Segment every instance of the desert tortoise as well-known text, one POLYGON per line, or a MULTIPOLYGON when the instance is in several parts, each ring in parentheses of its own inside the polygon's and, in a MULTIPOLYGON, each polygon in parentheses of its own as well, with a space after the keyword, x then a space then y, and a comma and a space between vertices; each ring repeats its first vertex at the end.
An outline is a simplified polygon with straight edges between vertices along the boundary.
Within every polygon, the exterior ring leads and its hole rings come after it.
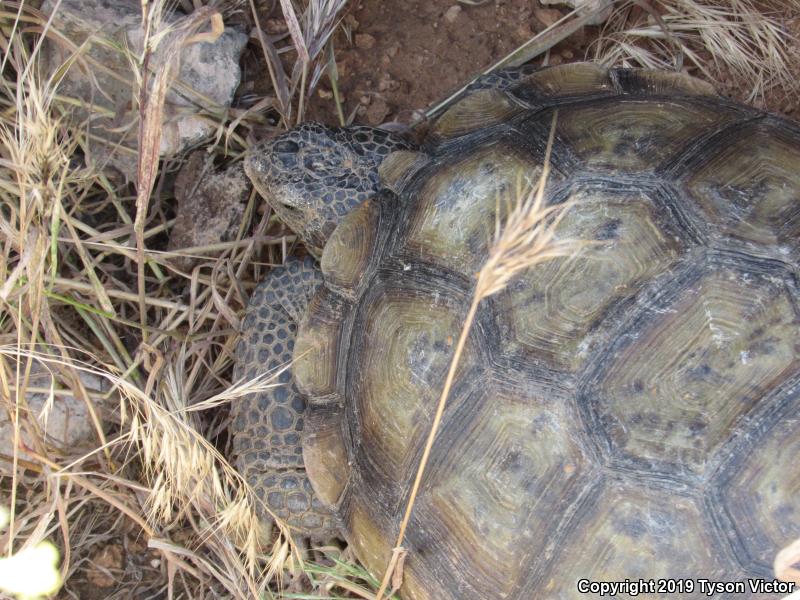
MULTIPOLYGON (((379 577, 386 566, 453 348, 494 231, 497 198, 514 186, 520 173, 535 180, 541 169, 553 112, 558 109, 547 201, 575 203, 559 227, 559 235, 597 240, 576 258, 555 260, 530 269, 480 307, 409 526, 403 599, 583 598, 578 582, 663 580, 674 589, 653 590, 641 597, 707 597, 708 582, 741 582, 771 575, 771 561, 780 547, 800 535, 800 328, 798 282, 800 251, 800 126, 716 96, 708 86, 688 76, 578 64, 485 78, 435 122, 419 148, 385 131, 360 127, 330 129, 310 123, 253 149, 245 168, 261 194, 321 260, 321 274, 310 256, 273 270, 252 296, 237 353, 239 377, 253 377, 296 356, 293 380, 235 406, 235 447, 242 470, 266 503, 299 531, 341 531, 365 565, 379 577)), ((732 597, 776 597, 748 589, 732 597)))

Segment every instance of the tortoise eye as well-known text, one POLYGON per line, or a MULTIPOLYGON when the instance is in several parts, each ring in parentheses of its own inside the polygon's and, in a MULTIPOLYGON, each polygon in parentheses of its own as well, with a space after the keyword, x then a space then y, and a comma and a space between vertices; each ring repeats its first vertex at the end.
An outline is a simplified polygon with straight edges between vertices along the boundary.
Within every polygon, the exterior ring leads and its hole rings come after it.
POLYGON ((279 153, 296 154, 300 149, 299 145, 295 142, 290 140, 281 140, 276 142, 273 146, 273 150, 275 153, 279 153))
POLYGON ((298 166, 298 162, 296 154, 286 153, 275 153, 275 158, 286 170, 294 169, 298 166))

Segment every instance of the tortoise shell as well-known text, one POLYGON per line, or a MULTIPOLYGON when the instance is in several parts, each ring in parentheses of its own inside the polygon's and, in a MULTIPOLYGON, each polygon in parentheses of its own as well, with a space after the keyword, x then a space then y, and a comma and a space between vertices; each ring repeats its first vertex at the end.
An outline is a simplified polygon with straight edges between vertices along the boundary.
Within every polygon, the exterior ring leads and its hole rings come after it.
MULTIPOLYGON (((493 238, 499 196, 513 190, 521 174, 535 181, 542 168, 551 121, 558 110, 547 195, 549 203, 575 203, 559 226, 558 236, 596 240, 575 258, 554 260, 528 269, 501 292, 482 302, 462 360, 406 536, 403 599, 582 598, 576 582, 676 578, 734 581, 770 576, 774 554, 800 533, 800 415, 800 316, 798 312, 798 262, 800 251, 800 126, 719 98, 706 85, 682 75, 607 69, 585 64, 540 70, 505 90, 479 89, 450 108, 433 126, 422 154, 401 152, 388 158, 382 172, 386 189, 348 215, 332 235, 321 258, 325 281, 301 324, 295 351, 297 385, 309 398, 303 454, 318 498, 332 506, 358 557, 378 576, 386 568, 444 378, 481 268, 493 238)), ((706 597, 696 582, 691 596, 706 597)))

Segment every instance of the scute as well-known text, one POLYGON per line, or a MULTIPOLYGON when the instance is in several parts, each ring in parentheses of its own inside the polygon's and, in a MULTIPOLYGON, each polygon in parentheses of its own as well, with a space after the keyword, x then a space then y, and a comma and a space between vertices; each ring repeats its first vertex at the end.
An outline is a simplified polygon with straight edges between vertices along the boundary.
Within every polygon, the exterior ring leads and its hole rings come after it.
POLYGON ((309 433, 303 438, 303 460, 315 492, 320 501, 330 506, 336 505, 347 484, 350 474, 348 445, 344 432, 344 410, 339 402, 322 403, 316 402, 310 404, 306 412, 306 426, 309 433))
POLYGON ((393 152, 382 162, 378 170, 381 184, 389 190, 395 193, 399 193, 416 173, 420 169, 430 161, 429 157, 425 153, 414 151, 403 150, 393 152))
POLYGON ((706 163, 688 178, 687 188, 700 210, 702 219, 713 224, 717 231, 731 238, 731 246, 738 247, 744 246, 752 253, 785 259, 792 256, 796 263, 799 258, 796 242, 800 237, 800 132, 793 135, 787 128, 766 122, 748 124, 737 128, 704 151, 700 159, 706 163))
POLYGON ((683 73, 667 71, 653 71, 641 69, 613 69, 612 76, 623 92, 630 94, 678 95, 716 96, 716 92, 711 84, 694 77, 689 76, 683 73))
POLYGON ((299 390, 312 398, 325 397, 337 393, 337 385, 339 373, 339 346, 344 323, 342 318, 346 312, 346 302, 338 295, 325 286, 312 300, 307 313, 300 326, 295 348, 293 369, 295 381, 299 390))
POLYGON ((759 275, 755 269, 745 270, 729 265, 712 263, 698 274, 690 274, 624 327, 624 332, 600 363, 597 384, 586 389, 585 396, 590 429, 601 433, 615 463, 624 468, 671 477, 704 476, 717 459, 718 448, 747 425, 747 416, 765 395, 783 384, 789 378, 800 375, 800 362, 796 342, 800 333, 800 320, 784 283, 777 275, 759 275))
POLYGON ((800 490, 800 469, 796 468, 800 452, 800 382, 795 381, 789 393, 791 400, 778 414, 765 414, 760 421, 763 425, 753 428, 750 440, 745 440, 744 447, 732 449, 730 459, 714 484, 715 505, 722 515, 724 524, 737 533, 733 538, 734 551, 742 569, 756 570, 769 577, 776 550, 793 542, 800 530, 800 507, 796 501, 800 490))
POLYGON ((346 530, 359 532, 359 536, 354 536, 351 543, 358 557, 372 573, 381 573, 387 564, 391 555, 391 551, 384 539, 383 521, 378 519, 373 513, 375 496, 357 497, 351 494, 345 501, 342 514, 346 530))
POLYGON ((437 121, 431 131, 431 135, 436 139, 445 139, 457 137, 475 130, 505 122, 524 111, 523 107, 513 102, 509 96, 500 90, 491 89, 477 91, 464 97, 447 110, 437 121))
MULTIPOLYGON (((541 172, 541 160, 530 152, 519 148, 504 140, 498 140, 477 149, 454 148, 448 164, 438 164, 435 170, 424 169, 420 175, 419 188, 410 193, 409 210, 410 214, 405 241, 405 254, 410 258, 456 271, 471 281, 487 254, 495 232, 495 218, 503 219, 506 200, 514 200, 526 183, 535 184, 541 172), (496 215, 498 205, 502 214, 496 215)), ((550 182, 556 182, 560 177, 558 173, 551 173, 550 182)))
POLYGON ((321 262, 321 269, 327 281, 347 295, 354 294, 370 272, 371 262, 378 253, 376 248, 380 238, 380 227, 381 209, 378 201, 370 199, 357 206, 337 228, 328 240, 321 262))
MULTIPOLYGON (((352 381, 352 399, 351 426, 356 423, 360 434, 360 455, 365 461, 378 466, 378 474, 390 479, 409 472, 421 439, 425 437, 438 395, 438 384, 444 379, 463 316, 462 308, 432 283, 425 287, 414 285, 407 271, 407 281, 400 280, 387 284, 373 282, 362 305, 364 311, 357 316, 353 329, 349 365, 352 381)), ((452 406, 457 406, 459 401, 458 387, 466 374, 473 378, 479 363, 475 346, 469 344, 456 377, 456 388, 452 406)))
MULTIPOLYGON (((736 117, 737 113, 719 106, 691 102, 680 98, 651 101, 636 99, 615 98, 559 111, 558 136, 571 146, 577 158, 585 167, 630 172, 654 171, 688 147, 694 139, 722 129, 736 117)), ((545 115, 539 118, 549 123, 550 115, 545 115)))
POLYGON ((419 498, 406 544, 410 552, 405 571, 425 588, 433 587, 443 575, 430 566, 450 562, 471 574, 466 582, 450 575, 453 587, 462 586, 452 598, 478 598, 509 597, 530 577, 532 555, 545 549, 576 501, 593 480, 592 466, 579 443, 579 425, 567 398, 552 395, 548 389, 529 384, 511 384, 506 380, 485 383, 451 415, 447 428, 439 433, 439 442, 449 448, 448 453, 439 453, 427 476, 428 488, 419 498), (480 557, 476 557, 475 548, 482 548, 480 557))
POLYGON ((553 104, 560 100, 585 96, 611 96, 617 93, 608 69, 593 63, 577 63, 579 64, 561 65, 542 69, 524 78, 522 82, 511 90, 512 94, 534 107, 553 104))
MULTIPOLYGON (((737 580, 737 573, 727 566, 723 553, 711 551, 719 543, 709 528, 701 504, 694 499, 663 489, 648 489, 640 486, 608 481, 581 508, 570 527, 570 534, 554 555, 548 576, 540 582, 535 582, 530 594, 519 598, 542 597, 583 600, 588 594, 579 592, 576 585, 579 580, 616 582, 675 578, 696 580, 702 578, 714 581, 737 580)), ((641 594, 638 598, 705 598, 696 584, 693 594, 641 594)))
POLYGON ((597 241, 584 248, 576 257, 553 260, 528 269, 497 296, 499 318, 508 332, 509 341, 504 351, 510 354, 521 352, 546 362, 551 368, 575 372, 592 356, 586 335, 601 323, 613 306, 637 294, 641 287, 675 263, 683 253, 684 246, 666 210, 650 198, 642 187, 611 186, 606 183, 596 182, 591 185, 583 184, 567 197, 566 201, 574 204, 558 228, 556 237, 597 241))

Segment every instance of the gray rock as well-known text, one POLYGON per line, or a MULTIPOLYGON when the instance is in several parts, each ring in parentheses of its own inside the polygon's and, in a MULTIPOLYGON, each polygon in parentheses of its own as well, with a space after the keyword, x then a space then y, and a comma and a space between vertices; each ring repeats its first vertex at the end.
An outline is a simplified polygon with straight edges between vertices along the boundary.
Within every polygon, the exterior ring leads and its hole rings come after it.
POLYGON ((587 12, 592 10, 599 9, 598 14, 586 23, 589 25, 599 25, 604 23, 610 16, 613 10, 613 0, 540 0, 541 5, 565 5, 571 8, 587 12))
MULTIPOLYGON (((68 41, 59 41, 51 34, 43 48, 43 60, 49 75, 56 72, 72 57, 75 47, 82 47, 74 64, 69 68, 59 89, 60 93, 77 99, 92 108, 76 108, 72 116, 78 124, 90 118, 90 159, 99 164, 112 164, 130 178, 135 178, 137 152, 138 106, 135 74, 131 59, 141 55, 143 38, 139 0, 62 0, 53 20, 53 29, 68 41)), ((247 41, 247 35, 227 27, 224 33, 213 43, 201 42, 188 45, 181 51, 179 77, 172 85, 165 105, 160 154, 165 157, 179 152, 213 132, 215 128, 214 118, 207 115, 222 112, 229 107, 240 80, 239 57, 247 41)), ((166 58, 165 52, 169 45, 165 39, 150 61, 157 65, 166 58)), ((50 16, 57 4, 56 0, 45 0, 41 10, 50 16)), ((182 15, 170 14, 163 20, 168 24, 175 24, 182 15)))
MULTIPOLYGON (((52 404, 48 407, 49 393, 44 391, 50 389, 53 382, 53 375, 38 362, 34 362, 32 368, 25 397, 29 412, 20 416, 24 421, 36 420, 50 450, 71 455, 95 449, 99 444, 95 428, 85 401, 76 397, 68 391, 59 391, 52 396, 52 404)), ((10 457, 13 453, 14 427, 6 410, 0 410, 0 453, 10 457)), ((105 393, 111 388, 107 379, 79 370, 79 376, 84 387, 90 393, 105 393)), ((93 399, 93 405, 102 423, 104 413, 108 412, 118 399, 114 394, 104 404, 93 399)), ((21 432, 21 442, 28 447, 32 447, 33 443, 22 427, 21 432)), ((0 460, 0 475, 10 475, 10 464, 0 460)), ((25 457, 24 452, 20 452, 21 458, 25 457)), ((17 369, 11 368, 12 374, 17 369)))
MULTIPOLYGON (((193 246, 203 246, 233 239, 239 228, 250 192, 250 185, 241 163, 237 163, 221 171, 215 169, 211 158, 203 150, 192 154, 177 176, 175 183, 175 194, 178 205, 176 221, 171 232, 168 249, 174 251, 193 246)), ((188 257, 178 257, 175 264, 187 271, 198 261, 188 257)))

